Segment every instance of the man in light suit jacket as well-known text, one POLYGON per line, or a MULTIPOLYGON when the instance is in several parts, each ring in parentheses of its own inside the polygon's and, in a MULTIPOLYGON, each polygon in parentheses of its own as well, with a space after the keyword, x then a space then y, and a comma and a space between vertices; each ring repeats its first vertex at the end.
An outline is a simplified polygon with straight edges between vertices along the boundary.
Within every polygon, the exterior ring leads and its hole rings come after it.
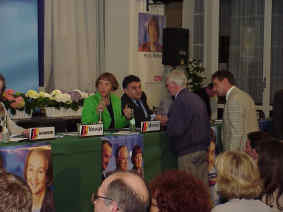
POLYGON ((259 128, 256 113, 256 109, 255 104, 252 98, 245 92, 241 90, 235 86, 235 81, 232 73, 227 71, 218 71, 213 74, 212 79, 213 85, 216 92, 218 96, 226 96, 226 102, 224 110, 224 117, 223 115, 224 127, 223 140, 222 140, 224 151, 235 150, 244 151, 248 133, 259 130, 259 128))

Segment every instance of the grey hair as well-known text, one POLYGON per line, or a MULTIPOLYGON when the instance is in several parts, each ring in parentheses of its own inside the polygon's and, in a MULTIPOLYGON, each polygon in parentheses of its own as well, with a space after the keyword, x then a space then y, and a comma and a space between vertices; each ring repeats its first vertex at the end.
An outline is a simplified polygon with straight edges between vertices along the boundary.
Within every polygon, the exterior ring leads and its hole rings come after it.
MULTIPOLYGON (((116 179, 111 182, 108 187, 107 192, 107 197, 108 197, 117 202, 118 207, 120 211, 125 212, 134 212, 132 211, 139 212, 147 212, 150 206, 150 199, 148 198, 144 200, 128 185, 121 179, 116 179)), ((110 202, 105 202, 106 205, 110 205, 110 202)))
POLYGON ((168 74, 167 78, 168 82, 173 82, 179 86, 184 87, 186 86, 187 82, 187 78, 183 70, 178 68, 179 69, 175 69, 168 74))

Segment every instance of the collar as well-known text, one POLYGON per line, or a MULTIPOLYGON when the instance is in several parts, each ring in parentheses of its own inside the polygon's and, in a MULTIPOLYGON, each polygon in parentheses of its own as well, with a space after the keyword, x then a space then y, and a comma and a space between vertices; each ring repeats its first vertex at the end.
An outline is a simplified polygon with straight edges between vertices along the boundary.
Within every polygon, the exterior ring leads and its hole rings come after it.
POLYGON ((227 91, 226 96, 226 101, 228 101, 229 96, 231 92, 235 87, 236 86, 233 86, 227 91))
POLYGON ((176 93, 175 98, 176 99, 180 92, 186 88, 183 88, 179 90, 180 91, 176 93))

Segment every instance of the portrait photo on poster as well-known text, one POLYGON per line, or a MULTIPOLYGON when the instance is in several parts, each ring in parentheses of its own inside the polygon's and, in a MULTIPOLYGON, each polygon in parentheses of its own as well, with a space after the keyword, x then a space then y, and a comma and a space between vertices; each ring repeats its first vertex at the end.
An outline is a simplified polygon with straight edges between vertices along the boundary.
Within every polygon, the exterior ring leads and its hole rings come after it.
POLYGON ((133 135, 131 136, 107 136, 101 138, 102 142, 102 179, 104 179, 116 171, 130 171, 134 172, 143 177, 144 177, 143 160, 143 144, 142 137, 138 135, 133 135))
POLYGON ((156 15, 145 13, 139 13, 138 23, 139 21, 138 30, 138 51, 141 52, 162 52, 162 37, 163 29, 165 26, 165 16, 160 15, 156 15))
POLYGON ((17 146, 13 146, 3 147, 0 148, 0 162, 3 169, 7 172, 17 176, 21 178, 27 185, 29 187, 32 194, 32 212, 55 212, 55 209, 53 197, 53 173, 51 153, 51 146, 44 142, 37 144, 29 144, 17 146))

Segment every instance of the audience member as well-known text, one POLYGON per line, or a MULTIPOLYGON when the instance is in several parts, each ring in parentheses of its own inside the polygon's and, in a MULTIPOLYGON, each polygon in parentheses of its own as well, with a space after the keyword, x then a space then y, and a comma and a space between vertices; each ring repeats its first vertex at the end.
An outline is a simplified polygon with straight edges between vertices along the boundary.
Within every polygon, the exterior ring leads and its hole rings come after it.
POLYGON ((283 89, 276 91, 273 101, 272 120, 272 136, 273 136, 278 139, 283 140, 283 89))
POLYGON ((0 170, 0 211, 3 212, 32 212, 32 194, 30 189, 26 183, 20 178, 9 173, 7 173, 2 170, 0 170))
POLYGON ((260 131, 254 131, 256 132, 251 132, 247 135, 247 139, 245 151, 250 156, 255 160, 257 161, 258 157, 258 153, 260 144, 263 142, 268 141, 273 139, 271 135, 269 133, 260 131))
POLYGON ((169 92, 175 99, 170 108, 168 115, 168 121, 167 130, 172 148, 178 156, 178 167, 180 170, 184 170, 190 173, 207 185, 208 183, 208 169, 207 152, 210 141, 209 136, 210 125, 206 107, 204 103, 199 96, 193 93, 189 92, 186 86, 187 79, 183 71, 179 70, 174 70, 169 73, 166 81, 166 85, 169 92))
POLYGON ((99 76, 96 81, 96 85, 97 91, 94 95, 90 96, 86 99, 85 98, 82 114, 82 124, 93 124, 98 122, 99 120, 102 121, 103 123, 104 129, 113 128, 121 128, 127 126, 129 122, 128 121, 131 117, 131 111, 128 107, 123 110, 125 116, 123 116, 121 106, 121 100, 111 92, 114 91, 119 87, 118 83, 114 75, 110 73, 106 72, 99 76), (100 120, 100 114, 100 112, 102 116, 100 120))
POLYGON ((214 208, 213 208, 212 212, 237 212, 241 211, 254 212, 270 212, 271 208, 258 199, 257 199, 261 193, 262 189, 262 183, 257 165, 248 154, 243 152, 231 151, 227 151, 217 156, 216 161, 217 178, 216 185, 216 189, 220 196, 228 200, 226 203, 218 205, 214 208))
POLYGON ((151 120, 151 117, 152 111, 149 107, 147 103, 147 98, 141 87, 141 82, 139 78, 137 76, 133 75, 128 75, 130 76, 125 77, 123 81, 123 87, 124 93, 121 98, 122 104, 122 108, 124 108, 129 107, 133 109, 133 112, 136 124, 136 127, 141 127, 140 124, 143 121, 147 121, 151 120))
POLYGON ((216 94, 215 90, 213 90, 213 85, 214 84, 210 83, 205 87, 201 88, 195 92, 195 93, 199 95, 204 102, 205 102, 208 114, 211 119, 211 117, 212 112, 210 102, 210 98, 214 97, 216 94))
POLYGON ((273 211, 283 211, 283 153, 283 144, 277 140, 272 141, 264 142, 260 144, 259 150, 259 154, 258 165, 261 177, 263 181, 263 185, 262 200, 268 205, 273 208, 273 211))
POLYGON ((218 96, 226 96, 226 102, 224 110, 224 114, 223 118, 224 122, 223 145, 225 151, 230 150, 237 150, 244 151, 248 133, 259 130, 259 128, 256 113, 256 108, 253 99, 245 92, 236 87, 234 77, 232 73, 227 71, 218 71, 213 74, 212 79, 213 85, 216 92, 218 96))
POLYGON ((92 194, 91 200, 94 205, 94 212, 115 212, 117 211, 122 212, 148 212, 150 206, 151 198, 149 190, 146 184, 142 178, 136 174, 131 172, 116 172, 104 180, 98 190, 97 194, 92 194))
POLYGON ((211 202, 209 192, 207 187, 200 181, 187 172, 175 170, 170 170, 160 175, 153 180, 150 184, 150 188, 152 196, 152 203, 151 207, 150 212, 180 212, 182 211, 187 212, 191 211, 196 212, 210 212, 211 208, 211 202))

